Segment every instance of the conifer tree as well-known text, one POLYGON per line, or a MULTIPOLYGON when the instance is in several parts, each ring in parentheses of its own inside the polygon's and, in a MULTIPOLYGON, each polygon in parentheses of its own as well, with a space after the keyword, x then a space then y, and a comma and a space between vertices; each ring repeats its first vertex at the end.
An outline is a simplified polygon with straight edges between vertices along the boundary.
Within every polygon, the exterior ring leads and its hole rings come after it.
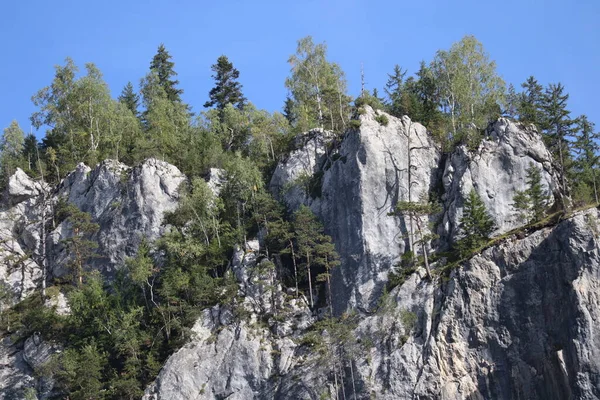
POLYGON ((99 229, 99 225, 92 222, 90 214, 80 210, 76 205, 63 203, 58 208, 59 216, 64 217, 69 223, 72 230, 72 235, 63 241, 72 257, 67 264, 72 271, 79 287, 83 284, 84 268, 89 258, 95 255, 95 250, 99 244, 88 238, 99 229))
POLYGON ((597 182, 597 172, 600 162, 600 132, 594 132, 595 126, 585 115, 581 115, 577 120, 577 132, 575 136, 576 140, 572 143, 572 147, 576 155, 575 165, 576 169, 575 180, 580 185, 587 185, 593 189, 594 199, 597 204, 599 201, 597 182))
MULTIPOLYGON (((550 84, 545 91, 542 102, 542 109, 544 113, 542 122, 542 126, 544 130, 546 142, 558 161, 558 169, 560 175, 562 190, 568 194, 567 175, 569 171, 571 161, 568 138, 573 135, 575 121, 570 118, 570 113, 567 109, 568 94, 564 92, 564 86, 560 83, 556 84, 550 84)), ((563 200, 563 207, 567 206, 563 200)))
POLYGON ((160 44, 157 51, 156 55, 154 56, 150 65, 150 70, 155 72, 158 79, 158 83, 163 89, 166 94, 168 100, 172 102, 181 103, 182 101, 180 97, 184 90, 175 87, 179 84, 179 80, 173 79, 177 74, 174 70, 174 62, 170 60, 172 57, 166 49, 164 44, 160 44))
POLYGON ((12 121, 9 127, 5 128, 0 143, 0 163, 2 168, 1 175, 3 185, 7 183, 11 175, 15 172, 18 167, 23 167, 24 134, 16 121, 12 121))
POLYGON ((521 217, 527 219, 529 223, 534 223, 540 221, 545 215, 548 207, 549 199, 549 195, 542 184, 542 177, 540 169, 536 167, 532 162, 527 170, 527 176, 526 180, 527 188, 525 191, 517 191, 513 199, 513 207, 521 212, 521 217))
POLYGON ((461 256, 467 256, 474 250, 489 240, 491 234, 495 228, 495 223, 487 211, 485 205, 476 191, 472 189, 469 194, 464 203, 463 214, 460 220, 460 226, 464 237, 458 241, 457 246, 461 256))
POLYGON ((211 66, 211 70, 215 73, 211 76, 215 81, 216 85, 210 90, 209 95, 210 100, 204 104, 204 108, 215 107, 219 110, 223 110, 229 103, 238 109, 242 109, 247 100, 242 93, 242 86, 237 80, 239 77, 239 72, 228 59, 225 55, 221 55, 217 60, 217 62, 211 66))
POLYGON ((129 81, 122 91, 118 99, 120 103, 124 104, 136 117, 139 117, 139 96, 134 90, 132 83, 129 81))
POLYGON ((37 158, 38 148, 38 142, 36 136, 31 133, 26 136, 24 142, 23 149, 22 154, 23 152, 23 157, 27 164, 27 169, 30 171, 34 170, 37 158))
POLYGON ((302 265, 306 268, 306 272, 309 286, 310 306, 314 307, 312 279, 313 268, 320 266, 325 269, 325 274, 320 277, 328 282, 328 289, 330 294, 329 274, 332 268, 339 264, 339 257, 335 251, 330 237, 324 233, 323 227, 308 206, 301 205, 294 215, 294 230, 299 257, 303 257, 304 261, 302 265))
POLYGON ((533 76, 531 76, 520 86, 525 90, 518 95, 517 112, 519 116, 519 121, 527 123, 532 123, 540 129, 543 124, 543 113, 542 106, 544 98, 543 88, 533 76))

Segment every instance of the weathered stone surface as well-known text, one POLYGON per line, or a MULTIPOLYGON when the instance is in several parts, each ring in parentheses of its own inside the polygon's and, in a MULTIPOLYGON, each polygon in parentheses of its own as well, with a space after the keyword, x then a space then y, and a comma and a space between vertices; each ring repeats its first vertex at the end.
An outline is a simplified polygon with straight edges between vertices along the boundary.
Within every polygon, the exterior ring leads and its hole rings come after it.
MULTIPOLYGON (((0 306, 0 310, 24 298, 41 285, 41 211, 45 204, 47 219, 51 219, 53 206, 62 197, 75 204, 82 210, 90 213, 93 221, 99 224, 100 230, 91 238, 99 243, 98 252, 100 256, 92 261, 93 267, 102 271, 110 277, 115 268, 122 266, 125 258, 134 255, 142 239, 153 240, 160 236, 165 228, 162 224, 163 215, 177 207, 179 185, 187 179, 176 167, 161 161, 151 159, 132 169, 115 161, 107 160, 93 169, 81 164, 54 190, 31 179, 19 169, 10 179, 0 211, 0 283, 8 292, 8 296, 0 306)), ((23 398, 23 391, 36 385, 39 397, 44 398, 53 389, 51 380, 37 382, 31 374, 47 352, 47 347, 32 347, 32 340, 27 340, 23 351, 5 340, 0 343, 0 400, 7 398, 23 398)), ((46 249, 48 257, 49 276, 63 276, 67 271, 63 268, 66 257, 62 242, 72 234, 67 223, 62 222, 54 231, 49 233, 46 249)), ((55 307, 59 314, 69 313, 64 295, 60 294, 48 301, 48 306, 55 307)))
MULTIPOLYGON (((165 213, 176 209, 178 198, 178 187, 187 179, 177 168, 165 162, 150 158, 139 166, 131 168, 112 160, 105 161, 92 170, 82 164, 62 182, 57 195, 77 205, 81 210, 90 213, 93 221, 99 224, 100 228, 93 238, 99 243, 98 252, 101 256, 92 260, 92 265, 110 275, 113 269, 121 266, 126 258, 134 255, 142 239, 151 241, 159 237, 163 232, 162 220, 165 213)), ((53 237, 56 262, 53 265, 61 266, 66 256, 61 241, 71 234, 69 225, 65 222, 55 230, 53 237)), ((59 268, 54 274, 61 276, 66 272, 59 268)))
POLYGON ((473 188, 478 193, 497 226, 495 234, 501 234, 524 224, 524 222, 512 205, 516 191, 526 190, 527 169, 532 165, 542 171, 542 184, 550 196, 550 204, 554 203, 560 196, 559 184, 556 173, 552 165, 552 156, 544 145, 541 137, 533 125, 524 125, 515 123, 505 118, 501 118, 491 126, 489 136, 482 143, 476 152, 469 152, 465 146, 458 147, 447 160, 443 176, 445 211, 439 234, 448 241, 454 240, 459 234, 459 222, 462 215, 464 200, 473 188))
MULTIPOLYGON (((597 399, 600 394, 600 344, 595 335, 600 317, 600 213, 593 209, 578 214, 554 227, 538 231, 522 239, 512 238, 473 257, 465 266, 454 271, 447 282, 426 280, 424 271, 420 270, 391 292, 387 300, 376 314, 363 316, 354 334, 363 345, 354 352, 352 375, 346 362, 344 389, 347 397, 356 389, 358 399, 380 398, 391 399, 561 399, 570 398, 597 399)), ((170 358, 156 382, 147 392, 146 399, 195 398, 313 399, 325 394, 336 397, 331 374, 311 348, 298 344, 299 329, 279 340, 266 328, 253 329, 246 323, 217 326, 214 311, 206 312, 195 328, 197 335, 193 342, 170 358)))
MULTIPOLYGON (((288 160, 278 166, 271 182, 271 190, 277 194, 284 187, 283 198, 292 211, 302 203, 309 204, 325 225, 327 233, 331 235, 342 260, 341 266, 334 271, 335 308, 338 313, 349 308, 369 309, 374 306, 385 282, 389 271, 399 260, 401 255, 409 245, 410 224, 407 218, 388 216, 399 201, 417 201, 428 194, 439 178, 438 168, 440 154, 424 127, 406 117, 400 119, 387 115, 389 122, 385 127, 374 119, 379 114, 366 105, 366 113, 360 117, 361 129, 347 132, 337 152, 326 157, 324 147, 316 147, 310 140, 305 150, 298 150, 291 155, 288 160), (296 185, 294 179, 302 172, 311 173, 316 176, 322 175, 321 196, 314 198, 304 192, 301 185, 296 185), (411 166, 409 183, 409 156, 411 166)), ((427 226, 427 221, 423 220, 423 226, 427 226)))

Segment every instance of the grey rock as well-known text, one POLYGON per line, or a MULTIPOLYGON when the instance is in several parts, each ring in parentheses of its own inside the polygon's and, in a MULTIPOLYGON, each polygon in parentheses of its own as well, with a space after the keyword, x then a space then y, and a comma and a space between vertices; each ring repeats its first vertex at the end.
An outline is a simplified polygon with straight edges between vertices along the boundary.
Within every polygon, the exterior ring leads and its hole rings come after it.
MULTIPOLYGON (((362 344, 354 351, 352 375, 347 361, 344 376, 344 389, 348 399, 356 388, 356 398, 415 399, 563 399, 568 398, 597 399, 600 392, 599 361, 600 344, 594 337, 600 317, 600 228, 600 213, 594 208, 578 214, 554 227, 540 230, 522 239, 510 239, 475 256, 461 268, 454 271, 448 281, 426 279, 424 271, 419 270, 391 292, 377 313, 362 316, 353 334, 362 344)), ((155 383, 147 389, 145 399, 217 399, 221 398, 272 399, 313 399, 323 395, 336 396, 331 371, 311 348, 299 344, 302 331, 298 329, 280 339, 267 329, 243 321, 220 328, 207 313, 195 326, 196 338, 169 359, 155 383)), ((324 330, 320 340, 328 340, 324 330)), ((338 380, 338 392, 343 391, 338 380)))
MULTIPOLYGON (((409 245, 410 224, 408 218, 389 216, 399 201, 417 201, 428 194, 439 179, 440 154, 433 141, 423 126, 405 117, 398 119, 384 113, 389 119, 388 126, 382 126, 375 120, 380 111, 376 112, 366 105, 366 113, 360 117, 361 125, 360 129, 346 134, 336 154, 325 155, 325 145, 319 146, 308 140, 306 149, 293 152, 287 160, 278 166, 271 181, 270 188, 275 193, 282 193, 283 201, 293 210, 303 203, 309 205, 320 218, 335 244, 342 261, 341 266, 334 271, 333 290, 336 294, 334 308, 339 313, 349 308, 369 309, 374 307, 391 270, 409 245), (313 199, 295 180, 300 174, 310 173, 322 175, 321 196, 313 199), (408 184, 408 162, 409 148, 412 168, 411 173, 412 186, 408 184)), ((423 220, 422 226, 428 226, 427 221, 423 220)))
POLYGON ((495 236, 501 234, 523 225, 524 222, 512 205, 516 192, 526 190, 527 169, 532 165, 542 171, 542 184, 550 196, 551 204, 561 200, 561 192, 557 174, 552 165, 552 156, 543 143, 541 136, 532 125, 517 124, 505 118, 501 118, 491 126, 489 137, 484 140, 476 152, 469 152, 465 146, 458 147, 447 160, 443 177, 445 211, 439 234, 450 243, 460 236, 459 221, 462 216, 464 200, 472 189, 478 193, 496 224, 495 236))

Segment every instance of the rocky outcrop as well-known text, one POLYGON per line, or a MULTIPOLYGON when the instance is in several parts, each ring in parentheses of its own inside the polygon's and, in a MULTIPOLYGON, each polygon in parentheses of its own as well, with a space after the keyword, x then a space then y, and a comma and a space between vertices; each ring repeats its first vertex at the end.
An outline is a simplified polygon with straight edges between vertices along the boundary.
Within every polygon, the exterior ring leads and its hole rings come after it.
POLYGON ((333 151, 327 151, 328 146, 309 138, 306 147, 292 152, 288 159, 278 166, 271 181, 270 189, 282 198, 292 211, 302 203, 308 204, 324 223, 327 233, 331 235, 342 260, 341 265, 334 273, 335 310, 339 313, 349 308, 372 309, 381 293, 389 271, 395 265, 409 245, 410 221, 406 218, 389 216, 399 201, 418 201, 427 196, 441 177, 439 173, 440 153, 424 127, 406 117, 398 119, 366 106, 365 113, 360 116, 360 129, 348 131, 340 145, 329 144, 333 151), (308 193, 296 180, 299 175, 311 173, 317 183, 319 195, 308 193), (379 114, 385 114, 389 122, 385 127, 375 120, 379 114))
MULTIPOLYGON (((110 276, 116 268, 122 266, 126 258, 134 255, 142 239, 150 241, 160 236, 165 228, 162 224, 164 214, 173 210, 177 207, 179 185, 187 179, 177 168, 163 161, 150 159, 133 169, 110 159, 92 169, 80 163, 75 170, 65 178, 56 191, 31 179, 20 169, 11 177, 5 195, 4 205, 0 210, 0 235, 3 239, 0 246, 0 283, 9 289, 15 301, 24 297, 40 285, 42 261, 41 224, 43 207, 46 211, 47 224, 52 220, 53 207, 61 197, 91 215, 93 221, 99 224, 99 229, 91 239, 98 242, 97 256, 91 260, 92 266, 110 276)), ((63 222, 47 234, 46 252, 48 256, 49 276, 61 277, 66 273, 64 266, 67 255, 62 242, 72 234, 68 222, 63 222)))
POLYGON ((561 201, 561 192, 556 172, 552 164, 552 156, 544 145, 542 138, 533 125, 526 125, 515 123, 506 118, 502 118, 489 127, 488 135, 475 152, 469 152, 465 146, 458 147, 447 159, 443 174, 444 202, 444 214, 439 233, 449 243, 460 235, 459 226, 464 200, 472 189, 477 192, 496 224, 495 235, 504 233, 522 225, 524 222, 512 205, 515 192, 527 189, 527 169, 533 166, 542 172, 542 184, 549 196, 551 204, 561 201))
MULTIPOLYGON (((98 252, 100 256, 91 260, 92 266, 108 275, 123 264, 126 258, 133 256, 142 240, 152 241, 162 235, 164 228, 162 222, 164 214, 175 209, 178 201, 178 188, 186 178, 176 167, 165 162, 154 159, 149 159, 137 167, 131 168, 119 162, 108 160, 100 164, 93 170, 81 163, 76 170, 66 178, 59 187, 57 196, 65 198, 83 211, 90 213, 93 221, 99 224, 99 231, 91 238, 99 243, 98 252)), ((61 243, 71 233, 67 222, 57 227, 52 236, 53 241, 54 273, 59 276, 65 273, 60 267, 67 256, 61 243)))
MULTIPOLYGON (((600 213, 594 209, 579 213, 555 227, 544 228, 521 239, 510 237, 500 244, 485 250, 451 273, 447 281, 440 278, 430 282, 421 269, 392 291, 375 314, 361 316, 359 323, 342 347, 355 343, 361 344, 346 356, 343 380, 338 375, 337 392, 361 399, 377 398, 394 399, 560 399, 571 398, 594 399, 600 397, 599 362, 600 342, 595 338, 600 304, 600 213)), ((196 338, 170 358, 155 383, 147 392, 146 399, 290 399, 314 399, 323 396, 335 397, 335 386, 331 370, 303 339, 307 326, 298 326, 281 338, 267 326, 255 327, 248 323, 227 319, 224 326, 219 309, 207 310, 195 328, 196 338)), ((327 331, 319 331, 322 340, 326 340, 327 331)), ((259 321, 262 313, 256 312, 254 319, 259 321)))
POLYGON ((225 398, 235 400, 242 400, 260 397, 265 393, 274 391, 276 385, 272 380, 279 376, 286 375, 298 360, 294 357, 298 335, 313 323, 314 319, 305 299, 286 295, 275 279, 276 272, 273 264, 265 259, 258 260, 258 242, 254 241, 245 246, 247 250, 237 249, 233 257, 232 272, 239 284, 240 290, 234 304, 217 306, 206 310, 193 328, 193 340, 169 358, 155 382, 146 391, 145 400, 170 399, 214 399, 225 398))
MULTIPOLYGON (((160 236, 165 228, 162 223, 164 214, 176 208, 178 199, 178 187, 186 178, 177 168, 165 162, 151 159, 132 169, 115 161, 105 161, 92 170, 83 164, 78 165, 75 171, 66 177, 56 190, 31 179, 20 169, 10 178, 0 213, 0 284, 7 294, 0 303, 1 309, 25 297, 41 285, 42 271, 42 252, 41 233, 42 209, 46 211, 47 225, 51 226, 53 207, 61 197, 77 205, 82 210, 90 213, 93 221, 99 224, 99 229, 91 239, 97 241, 99 256, 92 261, 92 266, 110 277, 116 268, 122 266, 125 259, 134 255, 142 239, 153 240, 160 236)), ((40 398, 44 398, 51 393, 53 383, 51 379, 37 379, 34 373, 47 359, 54 348, 38 336, 16 344, 6 337, 0 344, 0 399, 23 398, 35 388, 40 398)), ((49 277, 59 277, 68 272, 62 267, 67 256, 62 241, 71 235, 69 223, 63 222, 49 233, 45 249, 48 256, 49 277)), ((69 313, 64 294, 58 293, 48 300, 48 305, 55 308, 59 314, 69 313)))

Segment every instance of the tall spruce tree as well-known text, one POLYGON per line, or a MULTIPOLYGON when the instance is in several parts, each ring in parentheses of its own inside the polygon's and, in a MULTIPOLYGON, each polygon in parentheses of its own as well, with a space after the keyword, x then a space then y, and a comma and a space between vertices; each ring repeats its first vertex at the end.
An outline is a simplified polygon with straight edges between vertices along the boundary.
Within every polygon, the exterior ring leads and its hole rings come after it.
POLYGON ((597 170, 600 164, 600 132, 595 132, 595 125, 590 121, 586 115, 582 115, 577 120, 577 132, 575 136, 575 140, 572 144, 572 148, 576 155, 575 166, 575 180, 580 185, 584 185, 592 188, 595 202, 599 202, 597 183, 597 170))
POLYGON ((520 86, 525 90, 518 95, 517 112, 519 116, 519 120, 522 122, 535 124, 539 128, 541 128, 543 124, 543 113, 542 106, 544 98, 543 88, 533 76, 531 76, 520 86))
POLYGON ((139 117, 139 96, 134 90, 132 83, 129 81, 122 91, 118 99, 120 103, 124 104, 136 117, 139 117))
POLYGON ((228 59, 225 55, 221 55, 217 60, 217 62, 211 66, 211 70, 215 73, 211 76, 215 81, 216 85, 210 90, 209 95, 210 100, 204 104, 204 108, 214 107, 222 111, 229 103, 241 110, 246 103, 246 99, 242 94, 242 85, 237 81, 239 78, 239 72, 228 59))
POLYGON ((550 197, 549 194, 542 184, 542 177, 540 169, 536 167, 532 162, 527 170, 527 176, 526 180, 527 188, 525 191, 517 191, 513 199, 513 207, 521 212, 521 218, 525 219, 530 223, 534 223, 540 221, 546 214, 550 197))
POLYGON ((178 75, 174 70, 174 64, 171 60, 172 57, 166 49, 164 44, 160 44, 156 54, 153 58, 150 65, 150 70, 155 72, 158 79, 158 82, 165 92, 168 100, 173 102, 182 103, 181 97, 183 90, 176 87, 179 83, 179 81, 172 78, 178 75))
POLYGON ((495 228, 495 223, 493 219, 487 211, 485 205, 476 191, 472 189, 469 194, 464 203, 463 214, 460 220, 460 226, 464 237, 458 241, 457 246, 462 257, 467 256, 473 251, 490 239, 491 234, 495 228))
MULTIPOLYGON (((547 145, 554 154, 558 162, 558 168, 560 175, 562 190, 568 194, 568 187, 567 176, 571 163, 571 159, 568 139, 573 135, 574 131, 575 120, 570 118, 570 112, 567 108, 568 94, 564 92, 564 86, 560 83, 556 84, 550 84, 545 91, 542 102, 541 107, 544 113, 542 123, 543 128, 547 145)), ((568 207, 563 200, 563 208, 568 207)))

